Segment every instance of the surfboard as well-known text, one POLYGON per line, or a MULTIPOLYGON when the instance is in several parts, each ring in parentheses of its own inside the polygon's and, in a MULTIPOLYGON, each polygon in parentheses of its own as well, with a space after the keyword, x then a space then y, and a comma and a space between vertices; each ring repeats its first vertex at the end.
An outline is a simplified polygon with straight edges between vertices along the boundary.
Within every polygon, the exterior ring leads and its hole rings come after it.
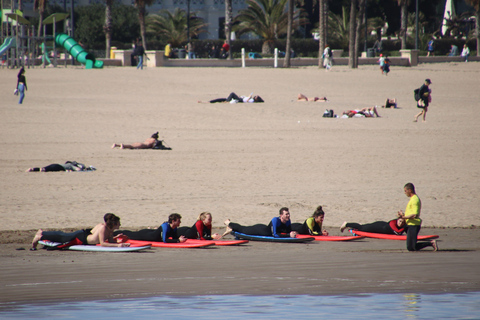
POLYGON ((199 248, 212 246, 216 245, 214 241, 203 241, 200 243, 196 242, 189 242, 189 239, 185 242, 181 243, 175 243, 153 242, 149 241, 133 240, 130 239, 126 242, 135 245, 142 245, 149 244, 153 247, 168 248, 199 248))
POLYGON ((313 236, 307 235, 297 235, 297 238, 304 238, 313 237, 315 241, 348 241, 357 240, 365 238, 365 236, 329 236, 331 235, 325 236, 317 236, 311 235, 313 236))
POLYGON ((215 245, 218 246, 224 246, 237 245, 244 244, 249 242, 249 240, 207 240, 193 239, 189 239, 188 238, 187 243, 203 243, 206 241, 214 241, 215 245))
MULTIPOLYGON (((395 240, 406 240, 407 236, 405 235, 399 235, 385 234, 373 233, 355 230, 350 230, 351 233, 356 235, 363 236, 370 238, 382 239, 395 240)), ((418 235, 417 240, 430 240, 435 239, 440 237, 437 235, 418 235)))
POLYGON ((265 236, 249 235, 234 231, 233 234, 234 235, 236 239, 250 240, 255 241, 273 242, 288 243, 303 243, 311 241, 315 240, 314 239, 313 237, 299 238, 276 238, 272 236, 265 236))
MULTIPOLYGON (((123 247, 105 247, 98 245, 74 245, 64 248, 66 249, 75 251, 79 251, 102 252, 133 252, 148 249, 152 246, 148 245, 137 246, 123 247)), ((45 240, 40 240, 39 243, 46 246, 51 247, 57 247, 63 243, 54 242, 45 240)))

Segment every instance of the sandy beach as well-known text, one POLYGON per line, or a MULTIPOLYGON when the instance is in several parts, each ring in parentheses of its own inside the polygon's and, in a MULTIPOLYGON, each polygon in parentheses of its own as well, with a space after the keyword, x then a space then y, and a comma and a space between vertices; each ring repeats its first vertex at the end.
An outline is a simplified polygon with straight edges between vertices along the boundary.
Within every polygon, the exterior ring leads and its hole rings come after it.
POLYGON ((480 129, 477 118, 480 63, 475 63, 421 64, 415 68, 393 67, 388 76, 381 76, 377 66, 364 66, 355 70, 338 66, 329 72, 313 67, 287 69, 239 68, 107 68, 100 70, 87 70, 75 67, 26 69, 28 89, 23 105, 13 93, 18 70, 0 69, 0 219, 0 276, 3 302, 37 300, 44 296, 74 298, 67 293, 74 287, 83 299, 164 294, 275 294, 328 294, 336 292, 388 292, 387 280, 395 277, 398 292, 421 290, 432 292, 478 291, 480 287, 478 274, 480 226, 480 129), (107 211, 121 216, 122 228, 158 227, 171 212, 182 214, 182 225, 193 225, 199 212, 212 212, 214 227, 220 231, 226 218, 244 224, 267 223, 284 206, 289 207, 293 222, 303 222, 321 204, 326 214, 324 224, 333 235, 340 235, 339 226, 345 221, 364 223, 393 219, 398 210, 404 210, 408 200, 402 191, 406 182, 414 183, 422 203, 423 233, 440 234, 440 252, 407 253, 403 241, 364 240, 348 243, 317 243, 298 246, 255 243, 239 247, 188 251, 169 249, 141 253, 110 255, 91 253, 14 250, 21 247, 27 249, 36 229, 71 229, 91 227, 100 222, 107 211), (398 99, 398 109, 378 109, 381 118, 330 119, 321 117, 327 108, 340 115, 345 110, 382 105, 387 97, 398 99), (427 122, 412 122, 417 110, 412 91, 421 85, 425 78, 431 78, 433 100, 427 114, 427 122), (98 171, 82 173, 25 173, 27 168, 63 162, 73 160, 96 167, 98 171), (141 142, 157 131, 172 151, 111 149, 111 144, 141 142), (228 96, 232 91, 240 95, 258 94, 266 101, 262 104, 205 104, 196 102, 228 96), (326 96, 330 102, 296 102, 298 92, 310 96, 326 96), (347 289, 336 279, 346 279, 356 284, 347 289), (286 286, 274 283, 278 277, 290 277, 286 286), (420 270, 414 277, 405 270, 411 268, 420 270), (172 282, 160 287, 156 281, 172 282), (77 286, 71 281, 80 278, 77 286))

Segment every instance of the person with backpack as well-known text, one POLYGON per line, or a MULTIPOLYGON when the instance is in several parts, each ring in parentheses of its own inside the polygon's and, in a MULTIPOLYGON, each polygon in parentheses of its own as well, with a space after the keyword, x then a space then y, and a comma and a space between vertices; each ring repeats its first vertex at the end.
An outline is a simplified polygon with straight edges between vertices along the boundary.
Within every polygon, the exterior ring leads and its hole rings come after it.
POLYGON ((325 47, 323 54, 323 65, 326 69, 328 72, 331 68, 333 63, 332 56, 332 51, 328 44, 325 47))
POLYGON ((418 118, 423 115, 423 122, 426 122, 426 114, 428 110, 429 103, 431 102, 431 90, 428 86, 432 83, 430 79, 426 79, 423 85, 419 88, 414 91, 415 93, 415 100, 417 100, 417 107, 421 109, 422 111, 415 116, 414 122, 417 122, 418 118))

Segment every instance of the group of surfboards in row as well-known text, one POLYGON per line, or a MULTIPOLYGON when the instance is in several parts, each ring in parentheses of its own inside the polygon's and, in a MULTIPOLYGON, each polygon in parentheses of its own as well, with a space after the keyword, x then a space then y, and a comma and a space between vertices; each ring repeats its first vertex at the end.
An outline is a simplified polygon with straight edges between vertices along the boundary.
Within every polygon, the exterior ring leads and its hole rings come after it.
MULTIPOLYGON (((48 241, 58 243, 57 248, 65 248, 76 245, 98 245, 106 247, 128 247, 135 241, 171 243, 183 243, 191 239, 205 241, 220 240, 226 235, 230 233, 238 239, 257 240, 262 241, 295 242, 290 240, 299 240, 298 242, 333 238, 322 226, 325 215, 322 206, 318 206, 312 215, 302 223, 291 223, 290 214, 288 207, 282 207, 279 211, 279 215, 271 220, 268 225, 260 224, 245 226, 232 222, 228 219, 224 222, 226 229, 222 235, 216 233, 212 235, 212 214, 208 212, 202 212, 192 227, 181 227, 181 215, 177 213, 170 214, 167 221, 154 230, 149 228, 136 231, 126 230, 120 230, 120 218, 111 213, 105 214, 104 221, 93 228, 67 233, 60 231, 48 231, 38 230, 32 242, 32 250, 36 250, 39 241, 48 241)), ((412 183, 407 183, 404 188, 404 192, 410 199, 405 212, 400 210, 397 214, 398 218, 387 222, 383 221, 378 221, 368 224, 350 223, 345 221, 340 228, 341 233, 348 227, 355 236, 366 236, 383 238, 377 235, 389 235, 395 238, 406 232, 407 250, 412 251, 417 251, 430 246, 437 252, 438 246, 435 239, 439 236, 424 236, 420 239, 428 241, 417 242, 421 224, 420 214, 421 202, 415 192, 415 188, 412 183)))

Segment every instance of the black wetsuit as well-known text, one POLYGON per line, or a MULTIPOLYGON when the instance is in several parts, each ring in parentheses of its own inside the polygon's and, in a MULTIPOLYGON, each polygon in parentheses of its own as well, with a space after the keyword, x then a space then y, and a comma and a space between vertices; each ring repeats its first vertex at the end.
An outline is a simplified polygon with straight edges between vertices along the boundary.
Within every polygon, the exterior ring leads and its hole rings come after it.
POLYGON ((137 231, 123 230, 119 230, 114 232, 114 236, 120 234, 122 234, 133 240, 151 241, 155 242, 176 243, 180 242, 179 237, 177 234, 177 229, 172 229, 167 221, 160 226, 156 229, 144 229, 137 231))
POLYGON ((53 242, 66 243, 67 243, 76 239, 78 239, 81 243, 82 244, 86 245, 88 244, 87 239, 88 235, 92 234, 91 233, 91 229, 86 229, 84 230, 79 230, 74 232, 68 233, 67 233, 60 231, 43 231, 41 240, 48 240, 53 242))

